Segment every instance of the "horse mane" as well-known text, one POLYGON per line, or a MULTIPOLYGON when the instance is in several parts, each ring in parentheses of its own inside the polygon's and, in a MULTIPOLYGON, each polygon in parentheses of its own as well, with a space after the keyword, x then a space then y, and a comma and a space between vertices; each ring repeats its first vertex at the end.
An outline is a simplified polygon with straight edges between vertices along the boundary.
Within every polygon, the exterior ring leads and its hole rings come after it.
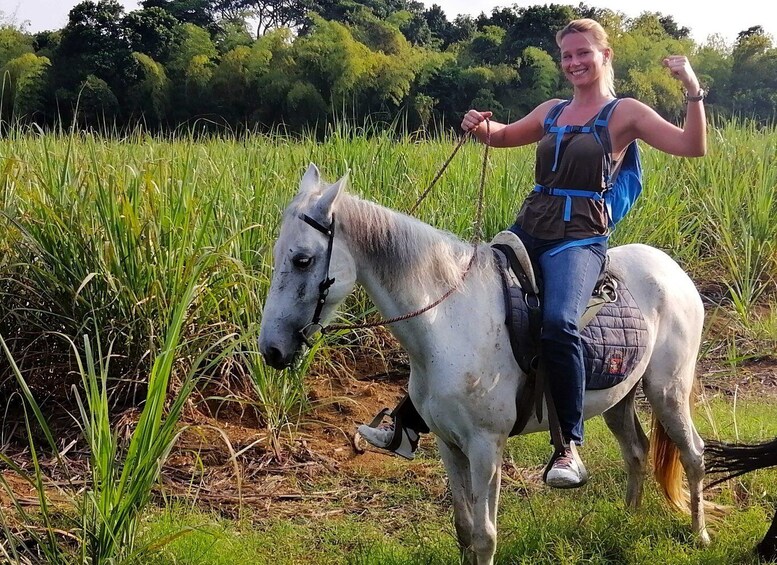
MULTIPOLYGON (((344 192, 337 204, 337 217, 339 226, 352 242, 356 243, 364 254, 371 257, 379 276, 389 285, 392 281, 410 281, 422 285, 435 284, 449 287, 458 284, 473 252, 472 246, 450 233, 433 227, 417 219, 344 192)), ((479 258, 475 265, 483 266, 490 263, 479 258)), ((478 255, 484 255, 481 248, 478 255)))

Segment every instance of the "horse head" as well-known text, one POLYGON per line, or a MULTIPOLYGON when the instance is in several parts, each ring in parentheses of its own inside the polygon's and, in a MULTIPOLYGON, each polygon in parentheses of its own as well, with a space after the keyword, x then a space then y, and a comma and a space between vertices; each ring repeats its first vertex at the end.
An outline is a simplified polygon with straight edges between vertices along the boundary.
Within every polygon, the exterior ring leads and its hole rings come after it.
POLYGON ((354 260, 345 241, 339 234, 336 211, 347 181, 347 174, 331 185, 322 181, 317 167, 311 163, 300 182, 299 191, 284 213, 279 235, 273 250, 274 270, 271 285, 264 305, 259 340, 260 351, 267 363, 274 368, 284 368, 290 366, 300 353, 307 339, 331 317, 339 305, 352 290, 356 280, 356 269, 354 260))

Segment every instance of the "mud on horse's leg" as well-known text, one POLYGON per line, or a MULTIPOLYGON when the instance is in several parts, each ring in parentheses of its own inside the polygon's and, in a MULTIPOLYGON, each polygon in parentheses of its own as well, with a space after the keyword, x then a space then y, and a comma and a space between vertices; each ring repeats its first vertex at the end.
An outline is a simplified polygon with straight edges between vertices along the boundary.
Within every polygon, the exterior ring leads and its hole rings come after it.
POLYGON ((472 440, 467 450, 470 468, 472 485, 473 519, 472 547, 478 565, 492 565, 496 548, 497 538, 497 526, 496 522, 501 478, 501 465, 504 446, 504 441, 500 441, 493 437, 482 436, 472 440))

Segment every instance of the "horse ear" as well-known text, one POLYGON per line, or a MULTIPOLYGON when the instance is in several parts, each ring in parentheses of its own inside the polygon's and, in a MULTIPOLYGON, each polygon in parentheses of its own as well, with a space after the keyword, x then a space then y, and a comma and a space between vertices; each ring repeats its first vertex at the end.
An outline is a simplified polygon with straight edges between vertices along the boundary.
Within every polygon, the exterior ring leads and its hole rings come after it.
POLYGON ((313 192, 320 192, 320 175, 319 170, 315 164, 311 162, 307 170, 300 181, 300 193, 313 192))
POLYGON ((316 206, 318 213, 323 217, 330 218, 336 202, 346 185, 348 180, 349 173, 347 171, 346 174, 335 183, 326 189, 324 191, 316 206))

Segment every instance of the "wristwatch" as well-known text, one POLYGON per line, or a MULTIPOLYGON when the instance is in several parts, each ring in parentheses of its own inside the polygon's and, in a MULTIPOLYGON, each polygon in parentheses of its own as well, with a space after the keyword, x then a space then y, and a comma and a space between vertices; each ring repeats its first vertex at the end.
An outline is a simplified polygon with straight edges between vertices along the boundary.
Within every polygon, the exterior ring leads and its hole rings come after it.
POLYGON ((696 102, 704 100, 706 93, 704 89, 699 88, 697 94, 691 97, 686 90, 684 97, 685 102, 696 102))

